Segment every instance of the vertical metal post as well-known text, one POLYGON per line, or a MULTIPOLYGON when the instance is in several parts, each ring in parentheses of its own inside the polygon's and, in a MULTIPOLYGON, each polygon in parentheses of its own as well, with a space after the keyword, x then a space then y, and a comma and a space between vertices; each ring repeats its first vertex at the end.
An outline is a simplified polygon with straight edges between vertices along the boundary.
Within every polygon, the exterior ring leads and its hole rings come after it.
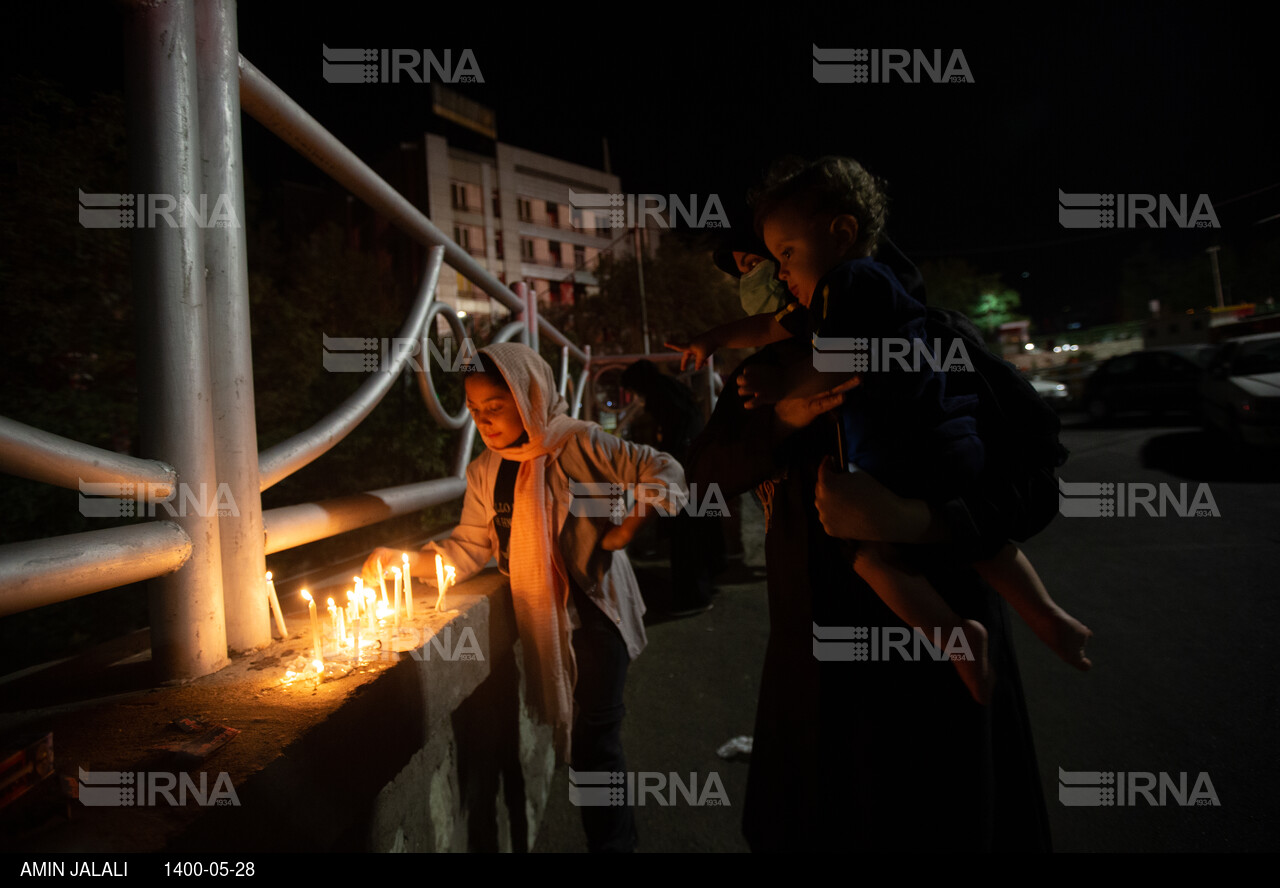
POLYGON ((174 520, 192 541, 192 556, 178 572, 149 581, 152 660, 157 680, 185 680, 214 672, 228 663, 220 557, 219 519, 209 505, 217 500, 207 329, 203 230, 184 204, 200 207, 199 129, 195 57, 195 22, 191 0, 156 3, 140 0, 127 9, 124 26, 131 190, 141 196, 136 215, 132 260, 136 310, 139 321, 138 373, 142 453, 176 467, 180 493, 172 504, 174 520), (150 212, 154 204, 176 200, 173 223, 150 212))
POLYGON ((714 411, 717 401, 717 395, 715 387, 716 378, 714 367, 714 356, 709 354, 705 367, 707 376, 708 386, 707 414, 705 419, 709 421, 711 412, 714 411))
POLYGON ((587 389, 590 385, 591 355, 591 344, 586 344, 583 348, 586 358, 583 368, 575 385, 574 400, 570 414, 573 419, 581 418, 581 410, 587 389))
POLYGON ((518 281, 511 287, 522 303, 522 307, 518 315, 518 320, 525 325, 520 338, 521 343, 532 347, 532 333, 529 322, 528 297, 528 285, 523 281, 518 281))
POLYGON ((212 227, 204 230, 209 347, 217 476, 227 485, 237 514, 221 518, 221 563, 228 647, 237 652, 262 647, 272 642, 268 603, 264 588, 265 556, 256 430, 243 187, 236 0, 197 0, 198 95, 204 190, 209 201, 228 208, 235 221, 225 227, 212 227))
POLYGON ((527 332, 528 336, 527 343, 534 351, 538 351, 539 347, 537 294, 535 288, 524 285, 523 295, 525 302, 525 309, 524 316, 528 327, 527 332))
POLYGON ((559 393, 562 398, 567 389, 569 370, 569 351, 567 346, 561 346, 560 365, 559 393))
POLYGON ((1215 245, 1210 247, 1206 251, 1210 254, 1214 283, 1217 308, 1224 308, 1224 299, 1217 255, 1221 246, 1215 245))
POLYGON ((638 224, 634 231, 635 235, 635 247, 638 279, 642 326, 643 351, 646 355, 650 354, 650 346, 646 299, 643 270, 643 252, 641 228, 638 224))

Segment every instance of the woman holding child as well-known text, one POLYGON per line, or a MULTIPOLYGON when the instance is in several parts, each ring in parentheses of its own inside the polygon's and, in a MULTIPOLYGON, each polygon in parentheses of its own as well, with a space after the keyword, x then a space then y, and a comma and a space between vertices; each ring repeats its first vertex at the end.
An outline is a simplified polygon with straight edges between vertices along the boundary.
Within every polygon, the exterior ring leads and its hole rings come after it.
MULTIPOLYGON (((946 540, 948 531, 933 517, 948 512, 923 503, 970 496, 982 451, 964 399, 947 397, 943 379, 874 380, 868 391, 895 393, 903 416, 887 426, 859 380, 805 380, 813 364, 808 332, 831 336, 879 335, 901 329, 900 309, 910 307, 905 289, 884 265, 856 260, 857 229, 878 234, 884 213, 869 212, 860 186, 870 178, 851 160, 827 159, 786 174, 763 197, 772 214, 759 221, 794 298, 779 314, 761 313, 742 324, 736 341, 721 328, 683 348, 699 361, 718 345, 768 345, 744 365, 737 396, 726 390, 688 465, 691 482, 718 482, 728 495, 759 485, 766 512, 771 632, 761 689, 744 830, 754 850, 1048 850, 1047 818, 1006 617, 1000 598, 978 576, 979 564, 1004 548, 994 537, 961 559, 900 547, 850 547, 824 531, 842 512, 860 511, 867 538, 896 544, 946 540), (958 630, 973 658, 958 669, 945 659, 879 656, 876 633, 930 626, 958 630), (851 487, 832 473, 863 458, 897 481, 886 486, 864 471, 854 500, 840 498, 851 487), (825 655, 829 637, 864 640, 858 659, 837 661, 825 655), (821 328, 840 298, 857 329, 821 328), (902 465, 901 453, 914 453, 920 466, 902 465), (780 333, 790 313, 804 320, 780 333), (945 445, 933 459, 932 441, 945 445)), ((1061 645, 1064 658, 1084 669, 1082 626, 1061 645)), ((1030 615, 1056 606, 1033 585, 1022 601, 1030 615)), ((745 272, 765 250, 738 243, 736 267, 745 272)))

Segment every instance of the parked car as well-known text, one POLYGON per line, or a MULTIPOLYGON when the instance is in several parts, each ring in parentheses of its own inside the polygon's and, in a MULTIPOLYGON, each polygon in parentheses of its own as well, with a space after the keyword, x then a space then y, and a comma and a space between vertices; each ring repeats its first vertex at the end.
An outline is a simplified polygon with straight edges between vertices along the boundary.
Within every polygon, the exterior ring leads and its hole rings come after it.
POLYGON ((1186 344, 1182 345, 1163 346, 1153 350, 1166 352, 1178 355, 1192 361, 1202 368, 1207 368, 1211 359, 1218 350, 1218 346, 1210 344, 1186 344))
POLYGON ((1223 343, 1211 360, 1201 386, 1201 413, 1207 427, 1221 431, 1236 441, 1257 445, 1280 445, 1280 333, 1264 333, 1235 338, 1223 343))
POLYGON ((1172 350, 1156 349, 1115 356, 1102 363, 1085 382, 1082 405, 1094 420, 1105 421, 1124 413, 1139 412, 1159 417, 1167 413, 1193 413, 1198 410, 1200 381, 1204 372, 1202 366, 1172 350))
POLYGON ((1061 409, 1069 403, 1070 395, 1066 385, 1055 380, 1045 379, 1038 376, 1027 380, 1047 404, 1057 410, 1061 409))

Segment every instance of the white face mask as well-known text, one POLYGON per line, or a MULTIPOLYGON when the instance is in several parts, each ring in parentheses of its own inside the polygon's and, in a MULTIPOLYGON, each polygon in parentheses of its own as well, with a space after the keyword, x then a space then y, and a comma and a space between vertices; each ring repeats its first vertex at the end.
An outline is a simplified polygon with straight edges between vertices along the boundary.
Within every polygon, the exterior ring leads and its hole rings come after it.
POLYGON ((748 272, 742 275, 739 281, 740 302, 745 314, 752 315, 775 312, 781 309, 785 301, 786 287, 776 279, 777 269, 776 263, 769 259, 764 259, 748 272))

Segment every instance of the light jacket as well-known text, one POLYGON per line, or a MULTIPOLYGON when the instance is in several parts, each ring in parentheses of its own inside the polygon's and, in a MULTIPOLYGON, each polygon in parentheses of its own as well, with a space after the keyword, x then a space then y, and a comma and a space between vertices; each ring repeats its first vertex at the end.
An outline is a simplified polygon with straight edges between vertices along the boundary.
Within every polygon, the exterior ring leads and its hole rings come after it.
MULTIPOLYGON (((646 610, 634 572, 624 550, 606 551, 600 545, 602 536, 612 525, 607 517, 591 517, 583 512, 598 513, 610 500, 595 491, 579 492, 576 500, 570 486, 573 482, 621 485, 619 493, 634 492, 634 485, 647 484, 646 497, 668 514, 676 514, 686 487, 683 469, 674 457, 648 446, 629 443, 592 424, 568 437, 556 458, 549 462, 546 475, 553 505, 552 519, 564 564, 579 587, 617 625, 633 660, 647 644, 642 617, 646 610)), ((449 539, 427 544, 422 550, 430 557, 437 551, 456 569, 459 582, 481 570, 498 552, 493 493, 501 456, 487 449, 467 467, 467 487, 460 520, 449 539)), ((513 523, 520 520, 519 514, 512 515, 513 523)))

